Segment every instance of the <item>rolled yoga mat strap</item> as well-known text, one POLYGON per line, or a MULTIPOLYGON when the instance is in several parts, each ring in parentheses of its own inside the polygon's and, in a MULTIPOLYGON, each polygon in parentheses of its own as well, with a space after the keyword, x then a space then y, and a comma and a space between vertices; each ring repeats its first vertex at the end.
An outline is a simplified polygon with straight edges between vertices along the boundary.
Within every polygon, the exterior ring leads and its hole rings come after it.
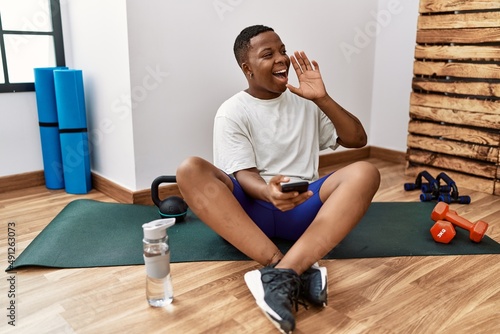
POLYGON ((63 173, 61 147, 60 143, 58 119, 54 83, 54 70, 68 69, 65 67, 51 67, 49 68, 34 68, 34 77, 35 91, 40 131, 42 155, 43 161, 45 182, 47 189, 63 189, 65 185, 63 173))
POLYGON ((54 73, 54 80, 56 95, 57 108, 59 123, 59 130, 66 192, 73 194, 84 194, 89 192, 92 186, 91 180, 89 150, 86 115, 86 111, 83 82, 82 70, 56 70, 54 73))

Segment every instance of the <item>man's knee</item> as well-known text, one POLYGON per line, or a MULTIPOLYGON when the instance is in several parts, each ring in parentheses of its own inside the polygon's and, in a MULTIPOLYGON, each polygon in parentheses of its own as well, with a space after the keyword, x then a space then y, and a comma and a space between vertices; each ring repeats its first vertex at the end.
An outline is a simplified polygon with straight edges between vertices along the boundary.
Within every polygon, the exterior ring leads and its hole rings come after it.
POLYGON ((193 157, 186 158, 178 167, 176 173, 177 181, 184 182, 182 181, 188 180, 192 177, 197 174, 202 173, 208 163, 208 162, 203 159, 199 157, 193 157))
POLYGON ((194 156, 186 159, 179 165, 176 172, 177 182, 179 188, 189 187, 190 188, 213 188, 220 180, 232 191, 232 183, 229 177, 219 169, 211 163, 199 157, 194 156))
POLYGON ((355 187, 363 190, 372 189, 377 190, 379 186, 380 182, 380 173, 376 167, 370 163, 364 161, 360 161, 351 164, 345 167, 332 175, 337 181, 337 185, 339 186, 342 184, 348 185, 350 187, 355 187))
POLYGON ((360 169, 360 173, 366 177, 367 178, 375 180, 375 181, 380 180, 380 173, 378 169, 372 164, 368 162, 364 161, 360 161, 356 163, 360 169))
POLYGON ((352 165, 353 169, 350 174, 358 178, 358 181, 362 183, 365 188, 372 189, 376 191, 380 184, 380 178, 381 178, 379 170, 372 164, 368 162, 363 161, 359 161, 352 165))

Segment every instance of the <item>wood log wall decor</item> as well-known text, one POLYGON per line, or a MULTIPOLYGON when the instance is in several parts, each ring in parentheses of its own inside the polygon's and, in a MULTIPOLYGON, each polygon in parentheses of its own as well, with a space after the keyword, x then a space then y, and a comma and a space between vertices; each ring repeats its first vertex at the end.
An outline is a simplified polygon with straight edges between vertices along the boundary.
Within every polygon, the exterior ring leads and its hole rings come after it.
POLYGON ((500 196, 500 0, 420 0, 412 91, 410 102, 410 119, 408 129, 406 175, 416 176, 421 170, 426 170, 436 177, 438 173, 444 171, 456 182, 457 186, 500 196))

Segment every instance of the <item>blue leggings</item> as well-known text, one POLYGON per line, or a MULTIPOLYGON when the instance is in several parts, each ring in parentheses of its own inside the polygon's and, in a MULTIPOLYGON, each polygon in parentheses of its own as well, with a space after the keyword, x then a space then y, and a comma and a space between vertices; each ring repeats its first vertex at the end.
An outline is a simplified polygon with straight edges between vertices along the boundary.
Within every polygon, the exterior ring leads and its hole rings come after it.
POLYGON ((329 175, 327 175, 309 184, 309 190, 313 191, 313 196, 291 210, 283 212, 278 209, 271 203, 265 201, 254 199, 247 195, 234 177, 230 176, 234 186, 233 193, 236 198, 245 211, 260 229, 270 238, 279 238, 296 241, 300 237, 312 222, 323 204, 320 199, 319 191, 323 183, 329 175))

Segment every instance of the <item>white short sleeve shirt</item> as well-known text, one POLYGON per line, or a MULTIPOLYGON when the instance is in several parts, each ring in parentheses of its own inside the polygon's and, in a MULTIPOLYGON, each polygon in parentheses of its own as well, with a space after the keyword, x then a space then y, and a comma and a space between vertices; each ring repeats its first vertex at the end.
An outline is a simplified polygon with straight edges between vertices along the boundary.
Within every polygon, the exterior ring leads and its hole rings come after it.
POLYGON ((334 148, 336 141, 335 129, 331 121, 315 104, 292 93, 287 90, 277 98, 269 100, 258 99, 243 91, 236 94, 223 103, 218 110, 214 122, 214 164, 219 168, 229 174, 245 169, 256 167, 266 182, 275 175, 280 174, 290 177, 292 182, 301 180, 312 181, 318 179, 319 151, 329 147, 334 148))

